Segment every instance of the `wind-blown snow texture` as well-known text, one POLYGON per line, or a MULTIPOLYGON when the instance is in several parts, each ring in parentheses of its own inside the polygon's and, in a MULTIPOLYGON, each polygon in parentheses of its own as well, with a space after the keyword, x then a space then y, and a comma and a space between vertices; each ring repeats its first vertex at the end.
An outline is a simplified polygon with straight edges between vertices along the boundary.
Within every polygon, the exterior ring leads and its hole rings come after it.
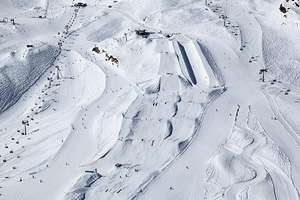
POLYGON ((300 149, 300 68, 299 64, 300 16, 299 0, 290 1, 276 0, 121 0, 85 0, 85 7, 72 0, 0 0, 0 199, 20 200, 43 199, 91 199, 150 199, 183 199, 274 200, 299 199, 300 181, 300 158, 297 154, 300 149), (263 81, 260 69, 266 69, 263 81))

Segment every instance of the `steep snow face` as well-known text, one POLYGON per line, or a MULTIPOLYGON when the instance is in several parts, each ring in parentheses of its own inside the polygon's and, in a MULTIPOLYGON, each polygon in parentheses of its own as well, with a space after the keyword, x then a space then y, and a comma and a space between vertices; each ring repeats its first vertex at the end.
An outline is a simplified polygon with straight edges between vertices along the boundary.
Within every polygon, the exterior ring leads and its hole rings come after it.
POLYGON ((47 69, 51 67, 55 60, 58 54, 55 47, 48 45, 42 45, 34 50, 30 49, 22 54, 21 51, 17 52, 13 51, 8 54, 10 55, 3 55, 2 53, 2 58, 6 58, 0 62, 1 67, 0 70, 0 83, 1 81, 0 90, 0 94, 1 98, 0 105, 0 113, 1 113, 9 108, 19 100, 23 93, 31 87, 42 75, 47 69))
POLYGON ((86 0, 87 6, 83 8, 77 1, 43 0, 2 0, 0 5, 0 195, 5 199, 222 199, 299 199, 300 180, 299 135, 299 104, 300 100, 298 55, 299 9, 295 1, 290 1, 184 0, 86 0), (263 82, 259 69, 267 69, 263 82))
POLYGON ((299 53, 298 55, 299 47, 298 42, 296 42, 300 40, 300 20, 300 15, 299 17, 300 9, 300 1, 279 1, 273 2, 257 1, 253 6, 256 13, 257 18, 261 24, 263 41, 263 53, 265 64, 271 74, 278 79, 281 79, 291 84, 295 84, 299 85, 299 53), (286 10, 286 12, 282 12, 280 8, 282 5, 286 10))
POLYGON ((176 47, 177 55, 182 55, 179 57, 182 57, 181 62, 181 66, 182 66, 181 70, 186 77, 195 85, 206 88, 211 87, 216 87, 219 85, 212 72, 213 72, 211 67, 208 62, 203 53, 198 42, 189 41, 185 42, 182 41, 175 44, 177 48, 176 47))

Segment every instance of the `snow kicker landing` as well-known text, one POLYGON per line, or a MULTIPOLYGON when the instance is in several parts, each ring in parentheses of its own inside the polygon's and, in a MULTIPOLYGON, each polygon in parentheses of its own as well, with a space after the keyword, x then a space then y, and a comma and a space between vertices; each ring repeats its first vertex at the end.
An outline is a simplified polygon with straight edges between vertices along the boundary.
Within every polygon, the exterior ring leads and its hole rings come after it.
POLYGON ((214 75, 211 68, 206 59, 202 51, 198 42, 196 41, 191 40, 186 42, 181 42, 177 41, 173 43, 175 51, 178 56, 178 57, 182 72, 184 75, 192 84, 197 86, 206 88, 219 86, 219 84, 214 75))
POLYGON ((291 166, 290 159, 270 137, 255 116, 251 112, 249 106, 248 115, 245 109, 242 113, 238 107, 232 131, 225 144, 220 147, 212 156, 207 164, 206 175, 205 199, 239 199, 244 200, 251 199, 268 200, 272 199, 276 200, 283 199, 298 199, 298 193, 293 183, 291 172, 291 166))

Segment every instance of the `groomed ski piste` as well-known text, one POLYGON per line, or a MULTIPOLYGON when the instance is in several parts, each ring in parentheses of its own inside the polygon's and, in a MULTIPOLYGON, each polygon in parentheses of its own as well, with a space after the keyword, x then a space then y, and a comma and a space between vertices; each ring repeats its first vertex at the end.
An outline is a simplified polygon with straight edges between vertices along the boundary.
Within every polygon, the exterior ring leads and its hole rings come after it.
POLYGON ((54 200, 135 199, 146 200, 161 199, 196 200, 200 199, 215 200, 295 200, 300 199, 300 156, 300 65, 300 15, 299 0, 290 1, 246 0, 88 0, 80 2, 73 0, 0 0, 0 200, 54 200), (267 70, 262 78, 261 69, 267 70))

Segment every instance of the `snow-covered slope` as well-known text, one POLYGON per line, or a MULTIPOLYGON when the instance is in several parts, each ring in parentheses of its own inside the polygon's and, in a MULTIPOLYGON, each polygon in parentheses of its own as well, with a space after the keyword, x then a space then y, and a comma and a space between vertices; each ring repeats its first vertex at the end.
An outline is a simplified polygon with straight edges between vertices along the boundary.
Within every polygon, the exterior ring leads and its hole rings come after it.
POLYGON ((299 199, 300 179, 300 159, 297 153, 300 149, 299 106, 300 99, 299 78, 299 1, 233 0, 86 0, 87 7, 77 6, 78 1, 40 0, 1 0, 0 6, 0 199, 148 199, 265 199, 299 199), (264 82, 260 73, 260 69, 267 69, 264 82))

